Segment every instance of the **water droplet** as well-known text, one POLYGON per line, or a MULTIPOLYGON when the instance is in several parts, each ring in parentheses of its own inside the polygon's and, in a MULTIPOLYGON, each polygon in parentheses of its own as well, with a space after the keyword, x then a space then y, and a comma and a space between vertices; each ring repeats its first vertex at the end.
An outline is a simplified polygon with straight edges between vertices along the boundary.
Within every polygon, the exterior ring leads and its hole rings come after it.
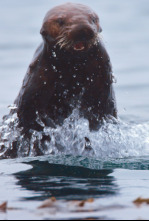
POLYGON ((117 80, 115 76, 113 74, 112 76, 112 83, 117 83, 117 80))
POLYGON ((76 75, 74 73, 73 78, 76 78, 76 75))
POLYGON ((67 95, 68 94, 68 90, 66 90, 62 93, 65 95, 67 95))
POLYGON ((56 53, 53 51, 52 53, 53 57, 56 57, 56 53))
POLYGON ((11 110, 16 110, 17 108, 17 107, 14 103, 13 105, 9 105, 8 108, 11 110))
POLYGON ((56 66, 52 65, 53 70, 56 72, 57 72, 56 66))

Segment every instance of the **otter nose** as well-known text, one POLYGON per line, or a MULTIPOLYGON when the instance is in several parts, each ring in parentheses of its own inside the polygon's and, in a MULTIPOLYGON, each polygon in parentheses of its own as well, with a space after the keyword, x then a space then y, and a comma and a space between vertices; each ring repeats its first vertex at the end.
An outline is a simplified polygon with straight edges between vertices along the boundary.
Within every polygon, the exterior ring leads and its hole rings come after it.
POLYGON ((75 27, 74 30, 73 29, 71 35, 75 41, 87 41, 93 39, 95 35, 94 32, 90 26, 86 25, 79 25, 75 27))

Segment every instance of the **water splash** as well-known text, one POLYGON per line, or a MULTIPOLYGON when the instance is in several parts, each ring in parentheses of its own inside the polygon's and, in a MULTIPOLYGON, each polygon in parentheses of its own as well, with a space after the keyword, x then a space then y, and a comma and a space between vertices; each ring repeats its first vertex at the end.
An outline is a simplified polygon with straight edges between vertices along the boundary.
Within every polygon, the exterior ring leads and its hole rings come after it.
POLYGON ((120 120, 112 120, 107 122, 105 121, 101 127, 99 131, 95 131, 91 132, 89 129, 89 124, 88 120, 79 117, 79 112, 76 108, 73 112, 70 117, 65 120, 62 126, 58 126, 55 128, 51 128, 44 126, 43 122, 38 118, 37 120, 44 128, 43 132, 30 131, 31 135, 31 139, 25 139, 23 135, 21 135, 21 129, 18 128, 18 122, 17 115, 7 116, 0 127, 0 157, 7 156, 7 151, 9 154, 9 150, 13 150, 15 142, 15 146, 17 153, 17 157, 32 156, 38 155, 37 150, 38 145, 38 152, 43 155, 64 155, 83 156, 90 157, 98 159, 113 159, 120 158, 145 156, 149 155, 149 123, 139 124, 126 123, 120 120), (51 138, 46 140, 45 137, 51 138))
POLYGON ((12 150, 13 148, 13 146, 12 145, 15 140, 17 140, 17 139, 20 135, 19 130, 17 126, 18 126, 18 122, 17 115, 15 114, 10 116, 5 116, 3 122, 0 126, 0 157, 2 157, 8 150, 8 149, 12 150))

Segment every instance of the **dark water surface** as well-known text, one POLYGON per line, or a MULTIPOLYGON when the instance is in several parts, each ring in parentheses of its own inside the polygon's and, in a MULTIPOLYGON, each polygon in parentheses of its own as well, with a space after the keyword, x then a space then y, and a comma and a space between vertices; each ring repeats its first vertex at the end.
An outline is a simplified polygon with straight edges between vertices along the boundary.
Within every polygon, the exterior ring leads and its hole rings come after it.
MULTIPOLYGON (((117 83, 115 87, 119 113, 119 117, 124 122, 117 126, 109 126, 109 136, 103 133, 102 135, 97 133, 89 134, 84 124, 77 134, 87 134, 93 142, 95 146, 95 156, 94 157, 84 155, 80 157, 72 151, 72 156, 70 140, 66 141, 67 147, 64 153, 57 156, 31 157, 22 159, 8 160, 0 160, 0 204, 8 200, 8 206, 16 209, 7 211, 7 213, 0 212, 0 219, 76 219, 80 218, 125 219, 149 219, 148 212, 149 208, 146 204, 139 208, 132 203, 136 198, 141 197, 149 198, 149 101, 148 97, 149 93, 149 64, 148 60, 149 42, 149 0, 129 0, 121 1, 117 0, 91 1, 83 0, 72 2, 80 2, 90 5, 99 14, 103 31, 103 38, 107 49, 111 58, 115 75, 117 79, 117 83), (56 197, 57 201, 51 208, 43 210, 36 209, 43 203, 41 202, 51 197, 56 197), (77 200, 84 200, 90 198, 95 198, 94 203, 87 203, 81 208, 68 201, 77 200)), ((41 41, 39 33, 43 18, 48 9, 65 1, 60 0, 55 1, 51 0, 0 0, 0 121, 2 121, 2 116, 8 113, 8 105, 12 104, 20 88, 27 68, 31 60, 35 50, 41 41)), ((67 135, 64 132, 63 139, 67 135)))
POLYGON ((0 173, 1 177, 0 190, 1 202, 8 200, 9 206, 14 209, 8 210, 7 213, 0 213, 0 219, 79 219, 83 218, 114 219, 137 219, 141 218, 148 219, 148 206, 137 207, 131 202, 139 196, 147 197, 148 193, 149 175, 148 177, 149 161, 148 157, 139 158, 119 159, 111 160, 106 162, 93 159, 88 159, 84 157, 60 156, 62 157, 45 157, 31 158, 12 160, 2 160, 1 163, 0 173), (42 201, 47 199, 54 196, 55 196, 57 200, 52 207, 45 209, 37 209, 42 203, 42 201), (94 202, 90 203, 86 203, 84 207, 80 207, 76 205, 74 200, 82 200, 89 199, 94 197, 94 202))

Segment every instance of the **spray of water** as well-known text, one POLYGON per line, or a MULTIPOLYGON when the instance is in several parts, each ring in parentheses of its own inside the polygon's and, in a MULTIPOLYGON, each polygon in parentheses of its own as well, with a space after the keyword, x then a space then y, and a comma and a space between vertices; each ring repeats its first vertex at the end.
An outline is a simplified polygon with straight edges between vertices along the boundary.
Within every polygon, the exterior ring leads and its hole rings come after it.
POLYGON ((42 153, 42 155, 64 155, 83 156, 106 160, 112 158, 112 159, 130 157, 134 156, 136 157, 149 155, 149 123, 139 124, 125 123, 119 119, 117 120, 105 121, 99 131, 89 131, 89 121, 83 118, 80 118, 78 110, 77 109, 73 111, 70 117, 65 120, 62 126, 58 126, 55 128, 50 128, 43 125, 43 122, 39 119, 36 120, 45 127, 42 132, 30 131, 31 135, 31 140, 26 139, 21 133, 21 129, 18 128, 18 120, 16 114, 10 116, 6 116, 0 127, 0 157, 8 157, 9 150, 13 150, 15 143, 16 153, 17 157, 33 156, 37 155, 36 149, 38 145, 38 152, 42 153), (50 137, 50 139, 43 142, 43 137, 50 137))

